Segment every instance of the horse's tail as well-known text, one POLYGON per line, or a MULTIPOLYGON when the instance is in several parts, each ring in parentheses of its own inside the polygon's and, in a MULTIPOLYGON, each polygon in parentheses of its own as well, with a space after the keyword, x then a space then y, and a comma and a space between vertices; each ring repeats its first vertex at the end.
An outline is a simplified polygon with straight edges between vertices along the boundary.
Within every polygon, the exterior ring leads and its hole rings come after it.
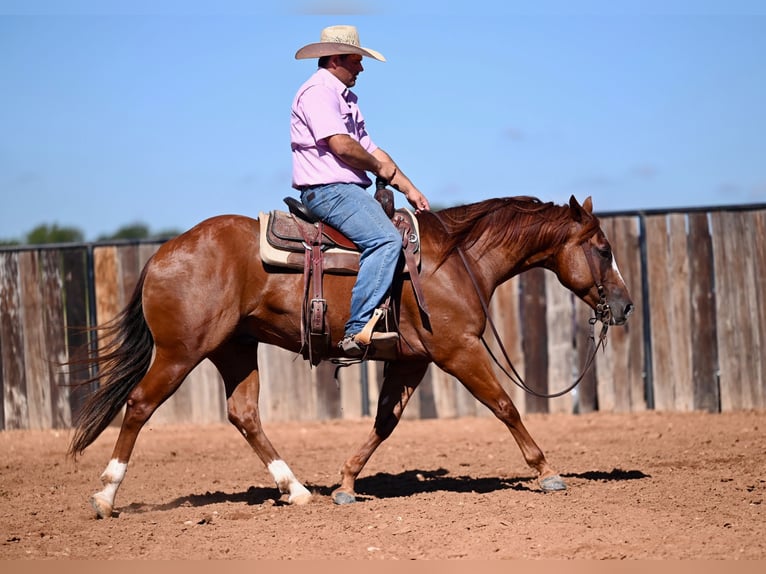
POLYGON ((91 329, 94 333, 100 333, 103 343, 95 350, 89 350, 86 358, 72 360, 67 364, 81 368, 95 368, 97 372, 77 385, 98 384, 98 388, 91 394, 75 416, 75 431, 68 452, 70 456, 75 457, 83 452, 103 431, 119 413, 131 392, 138 384, 146 373, 151 363, 154 341, 143 314, 142 299, 143 286, 149 265, 145 265, 128 304, 118 315, 105 324, 91 329))

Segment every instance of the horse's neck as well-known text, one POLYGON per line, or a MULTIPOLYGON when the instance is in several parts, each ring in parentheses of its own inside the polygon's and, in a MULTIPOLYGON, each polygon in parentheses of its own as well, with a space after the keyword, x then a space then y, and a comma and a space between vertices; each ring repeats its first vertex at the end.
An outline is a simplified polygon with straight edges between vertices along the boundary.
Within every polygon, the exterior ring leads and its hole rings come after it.
POLYGON ((469 251, 469 259, 473 261, 483 279, 483 283, 491 294, 498 286, 515 276, 535 267, 544 266, 556 247, 544 238, 538 237, 534 239, 516 244, 505 244, 497 242, 482 246, 474 246, 469 251))

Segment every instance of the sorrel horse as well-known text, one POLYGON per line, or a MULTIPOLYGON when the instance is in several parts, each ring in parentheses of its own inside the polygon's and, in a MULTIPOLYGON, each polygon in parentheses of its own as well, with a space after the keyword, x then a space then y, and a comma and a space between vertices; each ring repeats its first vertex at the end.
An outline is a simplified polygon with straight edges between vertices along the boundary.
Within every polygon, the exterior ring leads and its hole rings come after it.
MULTIPOLYGON (((103 488, 90 499, 99 517, 112 516, 115 498, 140 431, 157 407, 175 392, 192 369, 207 357, 217 367, 224 381, 229 421, 238 429, 271 473, 281 493, 293 504, 307 504, 312 494, 299 482, 263 432, 258 405, 260 383, 257 354, 258 343, 273 344, 300 353, 303 274, 265 267, 259 254, 260 221, 242 216, 219 216, 206 220, 161 246, 143 269, 129 304, 116 318, 100 328, 108 342, 90 361, 100 369, 94 380, 100 383, 78 415, 70 449, 72 456, 82 453, 126 406, 121 429, 108 465, 101 476, 103 488)), ((568 205, 560 206, 526 197, 495 199, 418 215, 421 235, 421 288, 431 313, 427 326, 411 289, 402 287, 399 308, 400 349, 398 358, 388 362, 371 433, 345 464, 333 500, 339 504, 355 502, 354 482, 373 452, 394 430, 407 403, 432 362, 455 377, 508 427, 544 491, 566 488, 524 426, 516 408, 497 379, 481 337, 488 320, 480 300, 488 301, 498 285, 533 266, 553 270, 562 284, 595 309, 608 304, 608 323, 623 324, 634 307, 589 197, 582 206, 572 197, 568 205)), ((328 302, 327 319, 336 345, 346 320, 354 276, 326 275, 325 286, 328 302)))

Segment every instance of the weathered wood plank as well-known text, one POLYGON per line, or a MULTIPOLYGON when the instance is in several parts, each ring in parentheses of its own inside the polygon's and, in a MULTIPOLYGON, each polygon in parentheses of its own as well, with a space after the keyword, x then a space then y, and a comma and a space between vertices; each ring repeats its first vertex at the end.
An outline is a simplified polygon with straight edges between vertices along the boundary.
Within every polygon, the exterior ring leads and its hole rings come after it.
MULTIPOLYGON (((68 360, 82 360, 86 358, 89 341, 88 330, 88 299, 89 295, 88 284, 87 249, 67 249, 62 252, 62 266, 63 288, 65 295, 66 338, 67 354, 68 360)), ((70 403, 70 412, 77 413, 83 404, 86 397, 95 385, 82 386, 78 383, 87 379, 89 375, 88 369, 74 367, 68 370, 68 381, 71 386, 69 391, 70 403)))
POLYGON ((756 291, 755 296, 758 317, 755 322, 758 328, 759 348, 758 352, 761 356, 760 380, 756 382, 758 401, 754 408, 762 409, 766 408, 766 366, 761 352, 766 343, 766 224, 766 210, 753 212, 754 238, 753 244, 755 268, 754 278, 756 291))
POLYGON ((454 384, 456 391, 455 395, 458 415, 460 417, 488 417, 492 415, 488 408, 479 402, 458 379, 453 378, 454 384))
POLYGON ((757 235, 757 221, 750 212, 718 212, 711 215, 714 240, 713 245, 716 282, 716 307, 717 317, 721 407, 723 411, 755 408, 761 403, 763 370, 760 332, 761 328, 752 317, 763 301, 758 298, 764 287, 757 284, 756 258, 757 254, 754 242, 757 235))
POLYGON ((385 364, 380 362, 368 362, 368 377, 369 381, 368 388, 369 398, 367 406, 370 416, 375 417, 377 410, 377 406, 385 374, 385 364))
POLYGON ((43 299, 40 287, 41 280, 40 255, 38 251, 29 250, 19 254, 19 271, 21 279, 21 302, 23 311, 22 320, 24 331, 24 350, 29 416, 29 428, 34 429, 52 428, 52 409, 45 346, 45 327, 43 315, 43 299))
MULTIPOLYGON (((340 383, 340 397, 342 418, 347 419, 357 419, 361 417, 362 411, 361 385, 360 380, 361 365, 354 365, 348 368, 341 369, 338 375, 340 383)), ((404 417, 414 418, 417 413, 417 400, 414 396, 409 404, 408 408, 405 412, 404 417)), ((308 370, 309 363, 305 362, 305 366, 308 370)))
POLYGON ((428 373, 423 378, 416 392, 420 396, 419 413, 419 419, 431 419, 436 418, 436 409, 434 391, 431 379, 428 373))
POLYGON ((222 423, 227 421, 225 391, 223 381, 215 365, 209 360, 204 360, 195 368, 196 378, 192 378, 184 384, 191 388, 190 412, 183 416, 188 417, 186 422, 202 424, 222 423))
MULTIPOLYGON (((608 346, 596 355, 598 379, 597 387, 599 410, 607 412, 626 412, 630 410, 630 388, 628 376, 628 354, 626 346, 628 337, 625 329, 621 327, 614 327, 608 333, 608 346)), ((611 239, 620 235, 616 231, 621 221, 615 218, 602 220, 602 229, 610 242, 617 240, 611 239)), ((595 327, 597 334, 602 330, 599 322, 595 327)), ((618 245, 612 244, 613 252, 617 249, 618 245)))
POLYGON ((643 411, 647 409, 646 384, 647 377, 646 368, 646 356, 644 350, 644 327, 642 317, 646 304, 643 299, 642 285, 643 279, 643 273, 641 257, 641 242, 639 222, 638 218, 633 217, 617 218, 615 222, 615 243, 618 255, 618 264, 624 279, 630 291, 635 309, 632 316, 626 325, 622 326, 619 330, 625 332, 628 358, 627 374, 630 398, 630 405, 631 411, 643 411))
POLYGON ((707 213, 690 213, 689 220, 688 249, 690 262, 689 269, 691 316, 690 341, 692 352, 692 373, 694 400, 694 409, 712 412, 719 412, 718 361, 718 352, 716 340, 716 332, 715 295, 712 246, 707 213))
MULTIPOLYGON (((122 308, 120 295, 119 260, 116 246, 100 246, 93 249, 94 267, 94 280, 96 316, 95 318, 98 325, 103 325, 113 319, 122 308)), ((105 333, 97 331, 94 335, 98 348, 102 347, 109 343, 105 333)), ((122 415, 115 417, 115 419, 110 425, 117 426, 121 425, 122 415)))
POLYGON ((711 213, 711 224, 713 232, 713 246, 715 277, 717 340, 719 359, 719 371, 721 410, 725 412, 746 408, 742 389, 745 372, 744 366, 739 354, 743 346, 743 340, 739 314, 739 308, 742 304, 742 279, 736 275, 742 270, 739 264, 740 255, 737 228, 739 223, 735 213, 723 211, 711 213))
POLYGON ((650 323, 651 327, 651 346, 653 369, 652 375, 654 399, 654 408, 658 410, 672 410, 675 404, 674 391, 674 373, 672 350, 672 338, 674 337, 673 310, 667 302, 672 288, 669 270, 669 239, 667 227, 667 217, 663 215, 647 217, 645 221, 648 265, 650 323))
MULTIPOLYGON (((632 217, 605 218, 603 226, 611 243, 614 256, 632 298, 636 310, 625 325, 612 327, 608 334, 608 344, 606 349, 598 354, 598 384, 599 390, 607 384, 606 377, 611 379, 615 395, 614 410, 618 412, 640 411, 646 409, 643 340, 643 327, 641 314, 643 309, 641 284, 642 280, 639 231, 637 218, 632 217)), ((606 410, 602 404, 600 410, 606 410)))
POLYGON ((438 418, 454 418, 458 416, 457 399, 457 384, 455 378, 446 373, 435 365, 431 364, 429 367, 427 375, 430 379, 434 395, 434 402, 436 413, 438 418))
POLYGON ((3 430, 29 429, 29 415, 25 363, 25 349, 23 317, 23 308, 21 298, 21 280, 19 272, 19 260, 20 252, 0 252, 0 353, 2 357, 3 413, 3 430))
MULTIPOLYGON (((609 349, 601 349, 596 356, 598 410, 607 412, 623 411, 625 407, 626 393, 626 387, 623 380, 621 380, 621 375, 624 371, 621 359, 625 356, 620 354, 620 348, 615 349, 615 339, 618 343, 621 335, 616 329, 609 332, 609 349)), ((608 239, 614 236, 614 220, 603 219, 601 227, 608 239)), ((597 336, 601 330, 601 323, 598 323, 593 327, 597 336)))
POLYGON ((190 398, 191 392, 190 387, 193 380, 193 371, 184 381, 178 389, 162 404, 157 409, 150 418, 150 425, 175 424, 181 424, 188 423, 192 407, 190 398))
POLYGON ((94 276, 95 288, 97 321, 100 326, 112 319, 120 310, 119 265, 117 248, 113 246, 102 246, 94 248, 94 276))
MULTIPOLYGON (((537 393, 544 394, 548 392, 548 355, 545 290, 545 269, 535 268, 528 271, 521 276, 522 295, 521 304, 521 312, 523 335, 522 347, 524 352, 526 369, 524 374, 526 385, 537 393)), ((538 413, 548 412, 548 400, 528 393, 525 398, 527 412, 538 413)))
POLYGON ((752 212, 741 211, 736 213, 737 240, 739 245, 738 274, 741 280, 741 295, 739 304, 737 309, 738 321, 742 334, 742 346, 740 353, 745 375, 742 384, 744 409, 754 409, 759 407, 761 402, 762 350, 758 324, 754 319, 757 314, 756 310, 762 302, 757 297, 755 249, 754 240, 756 235, 755 218, 752 212))
MULTIPOLYGON (((312 420, 316 415, 316 392, 311 380, 310 370, 301 357, 291 352, 269 345, 260 345, 258 350, 261 387, 260 409, 263 421, 308 420, 312 420)), ((341 390, 346 382, 340 374, 341 390)))
POLYGON ((674 410, 683 412, 693 410, 694 402, 691 338, 691 314, 688 244, 686 228, 686 214, 674 213, 669 215, 669 276, 671 288, 668 297, 672 314, 672 324, 673 333, 670 337, 673 371, 674 410))
POLYGON ((67 360, 63 281, 62 276, 62 253, 58 250, 45 250, 40 253, 42 307, 44 323, 45 350, 48 367, 48 384, 50 389, 51 413, 53 428, 70 428, 72 419, 70 410, 68 378, 64 365, 67 360))
POLYGON ((118 246, 117 252, 119 276, 118 281, 118 302, 119 310, 122 310, 128 303, 133 293, 140 273, 139 258, 139 246, 134 244, 118 246))
POLYGON ((584 414, 599 410, 597 383, 598 379, 598 365, 596 360, 586 371, 586 367, 594 349, 593 328, 588 322, 594 314, 588 305, 578 298, 575 298, 575 319, 574 336, 577 365, 577 377, 583 377, 575 390, 574 406, 575 412, 584 414))
POLYGON ((336 366, 331 363, 323 361, 311 369, 311 375, 315 386, 317 390, 317 419, 322 420, 341 418, 342 414, 339 385, 335 378, 335 372, 336 366))
MULTIPOLYGON (((556 393, 571 385, 573 381, 573 373, 575 362, 575 351, 572 344, 574 333, 574 303, 572 293, 562 286, 555 274, 551 272, 545 272, 546 321, 549 392, 556 393)), ((552 413, 573 413, 573 402, 572 393, 570 392, 562 396, 548 399, 548 411, 552 413)))

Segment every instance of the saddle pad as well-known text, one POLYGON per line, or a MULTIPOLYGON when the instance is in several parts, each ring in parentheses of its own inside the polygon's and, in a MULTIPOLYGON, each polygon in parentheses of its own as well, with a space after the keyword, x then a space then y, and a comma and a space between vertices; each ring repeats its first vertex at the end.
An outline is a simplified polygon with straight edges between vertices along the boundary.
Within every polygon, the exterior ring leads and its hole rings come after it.
MULTIPOLYGON (((305 251, 301 243, 302 238, 292 237, 293 233, 286 233, 284 229, 277 229, 275 234, 271 219, 284 220, 285 212, 273 212, 267 213, 259 212, 259 220, 261 224, 260 241, 260 251, 263 262, 269 265, 303 271, 305 260, 305 251), (276 213, 281 217, 271 218, 276 213), (296 245, 300 245, 300 250, 296 250, 296 245)), ((350 275, 358 273, 360 253, 356 250, 335 247, 323 250, 325 272, 350 275)), ((420 263, 419 234, 418 221, 408 209, 398 211, 406 211, 415 230, 414 236, 410 241, 414 242, 407 247, 412 249, 418 267, 420 263)))

